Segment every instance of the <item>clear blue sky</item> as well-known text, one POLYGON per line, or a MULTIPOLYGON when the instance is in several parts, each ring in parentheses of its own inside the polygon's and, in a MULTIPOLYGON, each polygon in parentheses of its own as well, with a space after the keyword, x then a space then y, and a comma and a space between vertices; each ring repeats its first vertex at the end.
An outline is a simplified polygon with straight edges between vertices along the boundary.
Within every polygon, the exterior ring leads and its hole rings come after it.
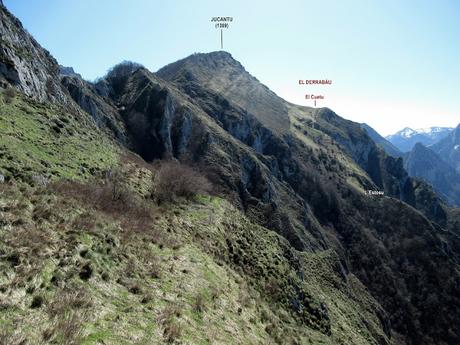
POLYGON ((224 35, 224 48, 245 66, 247 70, 281 96, 294 103, 313 105, 304 99, 305 93, 324 94, 326 98, 319 102, 317 106, 328 106, 342 116, 356 121, 368 123, 383 134, 388 134, 406 126, 414 128, 438 125, 455 126, 460 122, 460 1, 452 0, 328 1, 287 0, 283 1, 141 0, 79 0, 73 1, 51 0, 4 0, 5 4, 23 23, 30 33, 64 65, 73 67, 87 79, 93 79, 102 75, 113 65, 125 59, 139 62, 154 71, 169 63, 196 52, 208 52, 220 49, 219 33, 210 22, 212 16, 234 16, 234 21, 224 35), (332 86, 313 87, 298 86, 298 79, 328 78, 333 81, 332 86))

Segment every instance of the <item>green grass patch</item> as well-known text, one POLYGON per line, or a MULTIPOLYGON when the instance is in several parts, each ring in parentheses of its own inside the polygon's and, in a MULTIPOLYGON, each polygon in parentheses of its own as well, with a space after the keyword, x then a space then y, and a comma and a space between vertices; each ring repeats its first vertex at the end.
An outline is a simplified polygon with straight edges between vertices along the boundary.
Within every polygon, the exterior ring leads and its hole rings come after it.
POLYGON ((54 105, 34 101, 17 92, 12 101, 6 102, 4 97, 0 97, 0 173, 4 174, 7 179, 13 178, 28 181, 33 180, 33 176, 41 176, 46 179, 66 178, 71 179, 83 179, 109 168, 118 162, 119 151, 112 141, 105 136, 96 128, 84 114, 74 115, 67 112, 63 109, 54 105))

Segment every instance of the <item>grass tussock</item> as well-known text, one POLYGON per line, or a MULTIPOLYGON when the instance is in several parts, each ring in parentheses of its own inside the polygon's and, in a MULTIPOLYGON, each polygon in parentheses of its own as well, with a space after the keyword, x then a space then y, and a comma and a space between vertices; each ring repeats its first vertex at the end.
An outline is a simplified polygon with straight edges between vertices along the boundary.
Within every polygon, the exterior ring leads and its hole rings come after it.
POLYGON ((180 339, 182 332, 182 328, 180 324, 178 319, 182 316, 182 311, 179 305, 175 303, 171 303, 164 308, 159 316, 158 321, 162 325, 163 329, 163 334, 164 340, 168 343, 173 343, 180 339))
POLYGON ((206 298, 204 293, 203 292, 199 292, 194 296, 192 307, 195 312, 199 313, 203 313, 206 309, 206 298))

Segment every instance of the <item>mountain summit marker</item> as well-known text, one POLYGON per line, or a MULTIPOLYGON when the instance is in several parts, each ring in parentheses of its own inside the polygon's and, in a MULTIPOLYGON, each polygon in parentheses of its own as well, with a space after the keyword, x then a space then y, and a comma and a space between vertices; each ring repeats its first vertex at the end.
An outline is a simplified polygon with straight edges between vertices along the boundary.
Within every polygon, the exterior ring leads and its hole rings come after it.
POLYGON ((220 29, 220 42, 221 50, 223 50, 223 30, 229 28, 229 23, 233 22, 233 17, 212 17, 211 20, 212 24, 213 22, 216 29, 220 29))

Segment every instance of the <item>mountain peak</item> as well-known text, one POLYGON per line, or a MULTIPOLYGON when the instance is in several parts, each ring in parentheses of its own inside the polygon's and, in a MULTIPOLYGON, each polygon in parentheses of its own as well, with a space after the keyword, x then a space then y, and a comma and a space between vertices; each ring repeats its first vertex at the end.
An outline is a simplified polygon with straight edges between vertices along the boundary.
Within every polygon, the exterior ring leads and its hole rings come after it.
POLYGON ((410 137, 416 133, 416 131, 408 127, 405 127, 404 129, 399 132, 398 133, 402 136, 406 137, 410 137))
POLYGON ((195 62, 214 61, 219 62, 217 61, 234 62, 240 64, 229 52, 223 51, 211 51, 213 52, 203 53, 195 53, 188 56, 178 61, 191 61, 195 62))
POLYGON ((167 65, 158 70, 156 74, 165 79, 170 79, 181 71, 186 69, 191 74, 200 74, 204 71, 211 73, 219 73, 225 70, 231 69, 233 73, 246 72, 241 63, 234 59, 230 53, 223 51, 214 51, 207 53, 195 53, 177 61, 167 65))
POLYGON ((233 56, 229 52, 221 50, 219 51, 214 51, 207 53, 198 53, 191 55, 194 56, 206 56, 218 59, 232 59, 234 60, 233 56))
POLYGON ((230 53, 223 51, 217 51, 208 53, 197 53, 168 65, 157 71, 156 75, 165 80, 174 83, 177 87, 191 96, 207 94, 214 94, 223 98, 254 116, 265 125, 278 132, 285 132, 289 130, 290 125, 288 113, 287 102, 282 99, 248 72, 230 53))
POLYGON ((452 128, 448 127, 441 127, 437 126, 437 127, 420 128, 415 130, 409 127, 406 127, 392 135, 387 136, 386 139, 388 140, 400 150, 404 152, 407 152, 411 150, 417 142, 421 143, 425 146, 429 146, 435 144, 444 138, 447 137, 452 130, 452 128))

